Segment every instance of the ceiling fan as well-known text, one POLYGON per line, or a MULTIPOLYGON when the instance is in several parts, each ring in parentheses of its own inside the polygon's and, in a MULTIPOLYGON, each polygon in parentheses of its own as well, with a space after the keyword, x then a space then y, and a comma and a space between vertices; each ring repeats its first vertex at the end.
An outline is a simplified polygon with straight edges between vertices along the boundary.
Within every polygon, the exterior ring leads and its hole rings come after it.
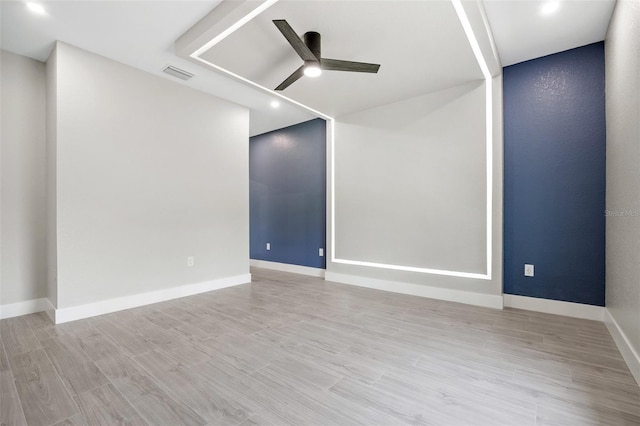
POLYGON ((301 66, 282 82, 275 90, 280 91, 285 89, 304 75, 311 77, 319 76, 323 70, 374 73, 378 72, 380 65, 367 63, 321 58, 321 35, 317 32, 306 32, 302 40, 285 20, 273 20, 273 22, 290 44, 299 56, 304 60, 304 64, 301 66))

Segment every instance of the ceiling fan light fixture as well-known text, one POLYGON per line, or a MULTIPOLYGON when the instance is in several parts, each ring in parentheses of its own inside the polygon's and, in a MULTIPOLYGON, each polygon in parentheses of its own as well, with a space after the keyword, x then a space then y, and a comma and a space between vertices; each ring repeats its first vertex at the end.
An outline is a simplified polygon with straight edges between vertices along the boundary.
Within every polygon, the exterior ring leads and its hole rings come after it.
POLYGON ((320 65, 317 61, 305 61, 304 71, 304 75, 310 77, 317 77, 321 75, 322 71, 320 65))
POLYGON ((322 57, 321 52, 321 36, 318 32, 312 31, 306 32, 302 39, 285 20, 280 19, 272 21, 304 63, 275 88, 276 91, 282 91, 304 76, 313 77, 317 77, 322 74, 322 70, 335 71, 342 71, 366 73, 377 73, 380 67, 380 64, 375 64, 332 59, 322 57))

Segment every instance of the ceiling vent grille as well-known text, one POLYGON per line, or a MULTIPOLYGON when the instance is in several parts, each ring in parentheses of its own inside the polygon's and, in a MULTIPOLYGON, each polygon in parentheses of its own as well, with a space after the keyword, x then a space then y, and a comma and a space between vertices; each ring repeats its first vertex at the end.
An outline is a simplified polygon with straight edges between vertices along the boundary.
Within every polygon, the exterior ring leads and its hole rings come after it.
POLYGON ((194 76, 195 75, 186 71, 170 65, 169 65, 162 71, 165 73, 185 81, 188 80, 194 76))

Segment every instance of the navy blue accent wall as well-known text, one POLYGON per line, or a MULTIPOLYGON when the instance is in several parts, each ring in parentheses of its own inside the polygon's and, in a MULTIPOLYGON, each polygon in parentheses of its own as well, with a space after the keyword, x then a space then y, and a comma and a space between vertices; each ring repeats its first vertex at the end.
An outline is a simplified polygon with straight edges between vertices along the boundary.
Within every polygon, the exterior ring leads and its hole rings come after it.
POLYGON ((604 43, 600 42, 504 68, 504 269, 504 293, 603 306, 605 301, 605 130, 604 43), (524 277, 524 263, 535 264, 535 277, 524 277))
POLYGON ((325 121, 320 118, 260 135, 250 138, 249 158, 250 188, 250 258, 254 259, 321 268, 325 268, 325 257, 319 257, 319 248, 325 249, 326 235, 326 130, 325 121), (266 251, 266 243, 271 243, 271 251, 266 251))

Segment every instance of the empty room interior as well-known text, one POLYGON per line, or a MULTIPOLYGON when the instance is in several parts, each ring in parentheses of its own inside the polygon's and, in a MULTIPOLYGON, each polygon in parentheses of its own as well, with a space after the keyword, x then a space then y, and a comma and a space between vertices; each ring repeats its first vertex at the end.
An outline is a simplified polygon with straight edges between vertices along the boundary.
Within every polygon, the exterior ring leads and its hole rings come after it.
POLYGON ((640 425, 640 0, 256 0, 0 1, 1 252, 0 281, 0 425, 8 425, 498 425, 640 425))

